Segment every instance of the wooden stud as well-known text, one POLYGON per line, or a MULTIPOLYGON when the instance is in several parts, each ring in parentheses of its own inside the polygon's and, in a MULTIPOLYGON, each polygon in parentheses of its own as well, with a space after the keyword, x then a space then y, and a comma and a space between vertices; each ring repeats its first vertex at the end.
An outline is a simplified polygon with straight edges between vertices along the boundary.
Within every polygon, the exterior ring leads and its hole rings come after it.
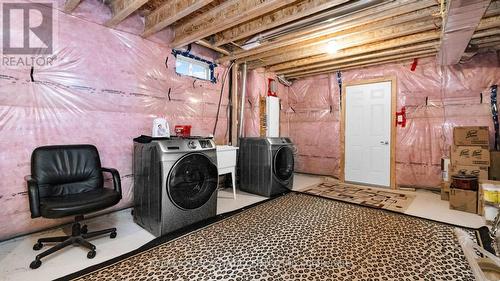
POLYGON ((228 0, 222 4, 197 17, 195 17, 180 25, 175 27, 175 38, 171 47, 178 48, 221 31, 237 25, 297 1, 298 0, 228 0))
POLYGON ((65 13, 70 13, 80 4, 81 0, 66 0, 63 8, 65 13))
POLYGON ((363 80, 348 82, 344 82, 342 86, 342 101, 340 126, 341 130, 340 135, 340 147, 341 151, 340 166, 340 178, 341 182, 345 182, 345 129, 346 101, 345 97, 347 93, 346 88, 352 86, 385 82, 391 82, 391 130, 390 164, 390 189, 397 189, 396 180, 396 172, 395 174, 396 166, 395 156, 396 146, 396 121, 397 91, 397 81, 396 77, 392 76, 390 77, 386 77, 373 79, 363 80))
MULTIPOLYGON (((227 30, 214 34, 213 45, 215 46, 219 46, 245 38, 253 35, 285 24, 314 14, 334 7, 349 1, 350 0, 303 0, 295 5, 291 5, 244 23, 227 30)), ((315 17, 323 17, 323 13, 315 17)), ((311 16, 311 20, 314 20, 315 16, 311 16)))
POLYGON ((113 17, 104 24, 109 27, 114 27, 138 9, 145 4, 149 0, 113 0, 111 3, 111 9, 113 12, 113 17))
POLYGON ((151 12, 150 14, 145 17, 145 30, 142 35, 143 37, 147 37, 163 29, 177 21, 189 15, 205 6, 215 0, 170 0, 160 7, 151 12))

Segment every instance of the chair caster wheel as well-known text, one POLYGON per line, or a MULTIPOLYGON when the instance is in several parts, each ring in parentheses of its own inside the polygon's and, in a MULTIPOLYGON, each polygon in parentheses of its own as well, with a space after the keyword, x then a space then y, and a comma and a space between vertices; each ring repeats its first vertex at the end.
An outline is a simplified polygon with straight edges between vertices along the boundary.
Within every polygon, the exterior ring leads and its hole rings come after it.
POLYGON ((87 225, 83 225, 81 228, 80 232, 83 234, 87 234, 88 233, 88 229, 87 225))
POLYGON ((111 240, 112 239, 116 238, 117 234, 116 232, 111 232, 110 235, 111 240))
POLYGON ((89 251, 87 255, 87 258, 92 259, 96 256, 96 251, 94 250, 90 251, 89 251))
POLYGON ((33 250, 37 251, 41 249, 42 249, 43 245, 42 243, 38 242, 33 246, 33 250))
POLYGON ((35 261, 31 262, 30 267, 32 269, 36 269, 40 267, 42 263, 41 260, 33 260, 35 261))

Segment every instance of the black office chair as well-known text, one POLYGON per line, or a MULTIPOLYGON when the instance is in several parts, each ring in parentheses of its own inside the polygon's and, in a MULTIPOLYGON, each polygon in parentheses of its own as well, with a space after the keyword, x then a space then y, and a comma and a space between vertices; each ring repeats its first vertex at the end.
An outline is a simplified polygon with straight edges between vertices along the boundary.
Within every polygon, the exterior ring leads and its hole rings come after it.
POLYGON ((72 234, 68 236, 42 238, 34 245, 33 250, 39 250, 43 247, 43 243, 52 242, 61 242, 36 256, 35 260, 30 264, 30 268, 35 269, 41 265, 41 258, 53 253, 67 246, 75 244, 80 245, 89 249, 87 256, 90 260, 96 256, 95 246, 87 241, 86 239, 105 234, 110 234, 111 239, 116 237, 116 228, 92 232, 88 232, 86 225, 81 226, 79 222, 83 220, 83 214, 98 211, 117 204, 122 197, 120 177, 117 170, 101 167, 99 155, 95 145, 63 145, 59 146, 47 146, 36 148, 32 154, 31 163, 31 176, 27 176, 28 191, 31 217, 60 218, 68 216, 75 216, 75 221, 72 226, 72 234), (103 172, 110 172, 113 179, 114 189, 104 188, 103 172))

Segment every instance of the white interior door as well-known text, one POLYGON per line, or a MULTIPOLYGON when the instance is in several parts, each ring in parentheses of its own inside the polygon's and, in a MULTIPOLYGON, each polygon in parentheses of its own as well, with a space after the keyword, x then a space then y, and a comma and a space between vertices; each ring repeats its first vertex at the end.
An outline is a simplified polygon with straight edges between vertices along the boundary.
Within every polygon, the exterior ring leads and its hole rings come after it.
POLYGON ((376 83, 351 86, 346 86, 345 101, 345 164, 344 170, 345 181, 390 187, 390 181, 391 123, 391 81, 376 83))

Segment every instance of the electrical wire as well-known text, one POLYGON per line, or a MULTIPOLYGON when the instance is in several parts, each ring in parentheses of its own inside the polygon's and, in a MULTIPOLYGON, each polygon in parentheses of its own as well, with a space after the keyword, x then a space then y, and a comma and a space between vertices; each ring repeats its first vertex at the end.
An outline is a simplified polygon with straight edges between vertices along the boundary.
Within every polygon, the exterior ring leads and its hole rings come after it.
POLYGON ((233 66, 234 64, 234 60, 225 71, 222 78, 222 82, 221 91, 219 99, 217 111, 216 118, 214 126, 213 133, 214 139, 217 127, 219 116, 222 99, 225 83, 227 76, 230 70, 233 66))

